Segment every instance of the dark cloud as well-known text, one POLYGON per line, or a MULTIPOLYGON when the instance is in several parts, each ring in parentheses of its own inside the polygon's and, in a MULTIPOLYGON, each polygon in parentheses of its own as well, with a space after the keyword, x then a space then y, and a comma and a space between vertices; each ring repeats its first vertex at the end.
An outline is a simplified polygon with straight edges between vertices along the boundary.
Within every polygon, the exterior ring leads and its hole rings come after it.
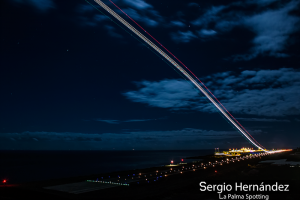
MULTIPOLYGON (((300 17, 291 15, 290 11, 295 10, 299 5, 299 1, 294 0, 287 3, 282 2, 276 6, 267 7, 276 1, 270 0, 249 0, 247 1, 239 1, 224 5, 212 6, 206 9, 204 13, 199 17, 191 22, 196 28, 196 30, 179 30, 170 33, 171 39, 177 43, 188 43, 194 40, 199 39, 207 38, 217 34, 222 34, 232 30, 235 27, 244 27, 256 35, 251 42, 253 47, 243 54, 234 55, 229 58, 235 61, 244 60, 250 60, 260 55, 278 57, 288 57, 289 55, 284 51, 289 43, 290 36, 299 30, 300 17), (243 12, 238 9, 239 7, 246 8, 255 5, 258 7, 250 12, 243 12)), ((143 0, 134 1, 132 0, 117 1, 118 5, 133 19, 152 27, 156 27, 163 23, 165 28, 170 28, 174 27, 183 28, 188 27, 182 21, 183 12, 177 17, 179 19, 174 19, 167 23, 168 20, 161 16, 157 10, 150 4, 143 0)), ((100 22, 106 20, 106 16, 96 15, 92 18, 87 19, 85 15, 82 18, 85 24, 91 26, 96 26, 100 22)), ((92 11, 92 6, 88 5, 81 5, 77 10, 83 14, 92 11)), ((114 32, 109 32, 110 36, 121 38, 121 35, 114 32)), ((195 3, 189 3, 188 6, 195 6, 200 7, 195 3)), ((117 9, 116 12, 122 15, 125 15, 117 9)))
MULTIPOLYGON (((127 15, 134 20, 143 24, 150 27, 156 27, 160 26, 165 28, 180 27, 186 27, 186 25, 181 21, 186 21, 180 17, 184 14, 182 12, 178 12, 178 18, 180 19, 170 20, 164 17, 150 4, 143 0, 126 0, 124 1, 117 1, 118 5, 127 15)), ((117 9, 116 8, 116 12, 122 16, 124 16, 123 12, 117 9)), ((128 19, 130 18, 125 17, 125 20, 128 19)), ((114 6, 110 7, 114 9, 114 6)))
MULTIPOLYGON (((130 17, 136 21, 139 21, 144 23, 148 26, 154 26, 152 27, 158 26, 159 22, 159 20, 157 19, 153 19, 150 17, 146 15, 148 14, 138 12, 138 11, 131 8, 127 8, 122 10, 130 16, 130 17)), ((147 13, 150 13, 150 11, 147 11, 147 13)), ((152 11, 151 13, 155 12, 156 11, 152 11)))
POLYGON ((39 10, 39 11, 44 12, 49 11, 47 10, 55 8, 55 4, 54 4, 53 0, 12 0, 13 2, 21 4, 27 4, 32 6, 39 10))
POLYGON ((95 121, 106 122, 104 123, 114 124, 118 124, 121 122, 118 120, 109 120, 105 119, 107 120, 101 119, 95 119, 95 121))
POLYGON ((183 22, 179 21, 175 20, 177 21, 172 21, 170 22, 172 26, 182 27, 186 27, 187 25, 186 26, 183 22))
POLYGON ((192 7, 200 7, 199 4, 192 2, 187 4, 189 5, 187 6, 192 7))
POLYGON ((147 137, 145 137, 141 139, 145 140, 155 140, 155 138, 147 137))
POLYGON ((109 25, 105 25, 104 28, 107 30, 108 34, 109 35, 116 38, 121 38, 119 39, 123 38, 123 36, 117 33, 116 32, 115 28, 114 27, 109 25))
POLYGON ((212 36, 217 34, 217 32, 213 30, 201 29, 203 30, 201 30, 198 32, 201 37, 205 37, 212 36))
POLYGON ((158 118, 156 119, 136 119, 122 120, 124 121, 120 120, 109 120, 105 119, 107 120, 101 119, 95 119, 95 121, 99 121, 104 122, 111 124, 117 124, 131 122, 140 122, 151 121, 156 120, 167 119, 165 118, 158 118))
POLYGON ((81 133, 61 132, 46 132, 42 131, 40 132, 36 132, 24 131, 26 132, 18 133, 1 133, 0 138, 8 138, 14 141, 24 141, 33 140, 38 142, 39 141, 55 141, 59 140, 60 141, 101 141, 101 138, 99 134, 89 134, 81 133))
POLYGON ((290 15, 289 12, 295 9, 299 6, 299 1, 291 1, 283 7, 275 10, 267 10, 261 13, 247 17, 242 21, 243 25, 253 31, 256 35, 252 42, 254 46, 250 51, 250 54, 240 55, 235 56, 235 61, 240 59, 245 60, 249 60, 259 55, 267 55, 277 57, 288 57, 288 54, 282 52, 284 51, 288 43, 289 36, 299 30, 300 22, 300 18, 296 16, 290 15))
MULTIPOLYGON (((241 140, 241 135, 236 131, 222 131, 206 130, 190 128, 183 128, 185 129, 173 130, 168 130, 160 131, 162 130, 152 131, 146 131, 148 130, 140 131, 128 131, 127 134, 114 134, 116 133, 104 134, 102 136, 102 145, 112 146, 117 144, 118 146, 143 149, 157 149, 158 146, 161 149, 174 149, 176 146, 176 149, 187 149, 186 144, 188 144, 188 148, 196 148, 199 143, 205 143, 206 139, 211 143, 222 140, 227 139, 236 139, 241 140)), ((249 132, 253 135, 259 135, 263 133, 261 130, 254 130, 249 132)))
POLYGON ((299 1, 294 0, 287 3, 277 3, 278 5, 273 8, 267 7, 270 4, 276 2, 272 0, 262 0, 258 1, 251 0, 244 2, 234 2, 225 6, 224 5, 216 6, 212 6, 211 8, 207 9, 205 13, 197 19, 191 22, 194 26, 199 27, 198 33, 204 35, 202 30, 208 30, 212 28, 219 33, 224 33, 230 31, 235 27, 243 27, 255 34, 255 36, 252 41, 252 47, 248 53, 232 56, 232 59, 236 61, 243 60, 250 60, 258 56, 258 55, 278 57, 288 57, 289 55, 284 51, 289 44, 290 35, 300 30, 300 18, 289 13, 299 7, 299 1), (236 9, 237 6, 244 7, 254 6, 254 3, 257 7, 257 9, 250 13, 240 11, 236 9))
MULTIPOLYGON (((171 137, 173 141, 178 139, 183 140, 192 140, 192 138, 197 139, 220 139, 231 138, 240 137, 241 135, 236 131, 222 131, 206 130, 190 128, 187 128, 179 130, 159 131, 142 131, 130 132, 133 138, 137 136, 140 138, 147 138, 151 136, 152 139, 163 140, 165 140, 163 138, 167 137, 171 137)), ((264 132, 260 130, 251 130, 253 131, 249 131, 251 135, 259 135, 264 132)))
POLYGON ((181 32, 183 31, 176 31, 178 32, 174 32, 170 33, 170 35, 174 42, 179 43, 187 43, 196 38, 198 38, 197 35, 196 35, 191 31, 181 32))
POLYGON ((94 20, 98 22, 102 22, 103 21, 108 20, 108 18, 106 16, 98 14, 94 15, 94 20))
POLYGON ((95 8, 94 8, 89 4, 82 4, 78 6, 77 5, 76 11, 79 13, 84 13, 93 12, 95 8))
POLYGON ((82 26, 90 26, 94 27, 103 25, 103 23, 109 19, 108 17, 102 14, 98 14, 97 10, 92 6, 89 4, 80 4, 76 7, 75 11, 78 13, 77 20, 74 22, 76 23, 80 22, 78 23, 82 26))
MULTIPOLYGON (((104 23, 108 22, 110 22, 109 18, 106 16, 101 14, 97 14, 96 9, 90 5, 80 4, 82 5, 77 6, 76 10, 78 14, 79 24, 83 26, 90 26, 94 27, 98 26, 105 29, 106 30, 108 35, 112 37, 122 39, 123 37, 122 35, 117 33, 115 27, 112 26, 104 23)), ((78 21, 75 22, 78 23, 78 21)))
POLYGON ((277 2, 279 1, 277 0, 246 0, 246 3, 249 4, 255 4, 259 6, 266 6, 272 3, 277 2))
MULTIPOLYGON (((99 14, 99 13, 94 7, 89 4, 81 4, 77 6, 76 11, 78 14, 79 24, 83 26, 101 27, 101 28, 105 29, 108 35, 115 38, 123 39, 123 37, 121 34, 117 33, 116 28, 107 23, 107 22, 111 22, 108 17, 102 14, 99 14)), ((78 23, 78 20, 75 22, 78 23)))
MULTIPOLYGON (((118 3, 122 10, 129 16, 136 21, 138 21, 147 25, 148 26, 153 27, 157 26, 161 23, 164 22, 164 18, 160 15, 158 11, 154 9, 154 7, 145 1, 143 0, 126 0, 122 1, 118 1, 118 3)), ((118 13, 123 15, 122 11, 117 10, 118 13)))
MULTIPOLYGON (((219 73, 206 77, 202 79, 215 95, 229 111, 236 113, 266 116, 277 116, 300 115, 300 72, 296 70, 288 68, 283 68, 276 70, 263 70, 251 71, 247 70, 236 75, 232 72, 227 72, 219 73)), ((216 109, 209 103, 199 96, 197 91, 187 82, 182 80, 164 80, 157 82, 143 81, 138 83, 139 90, 123 93, 128 99, 134 102, 144 103, 154 107, 168 108, 174 110, 197 110, 203 112, 216 112, 216 109)))
POLYGON ((290 120, 282 119, 276 119, 260 118, 235 118, 238 120, 244 121, 248 121, 263 122, 290 122, 290 120))
POLYGON ((179 80, 162 80, 164 81, 156 82, 144 81, 136 83, 140 89, 137 91, 130 91, 122 94, 129 99, 134 102, 145 103, 153 107, 158 107, 175 109, 182 108, 187 108, 191 106, 191 101, 198 99, 197 95, 197 91, 193 89, 191 85, 188 82, 179 80))
POLYGON ((208 26, 208 24, 214 21, 216 21, 220 19, 222 17, 218 14, 228 6, 224 6, 222 5, 220 6, 213 6, 205 12, 202 16, 195 20, 191 22, 192 24, 196 26, 200 26, 204 27, 208 26))
MULTIPOLYGON (((159 25, 160 22, 164 21, 163 17, 157 11, 153 9, 153 6, 149 4, 142 0, 135 1, 129 0, 124 1, 119 1, 121 2, 116 1, 123 11, 128 14, 131 18, 137 21, 144 23, 148 26, 154 27, 159 25)), ((95 26, 103 27, 107 31, 109 36, 122 39, 123 37, 122 35, 117 33, 114 27, 108 24, 102 24, 110 21, 108 17, 99 13, 94 7, 89 4, 80 4, 76 9, 76 11, 79 15, 80 24, 84 26, 92 26, 97 27, 95 26)), ((111 6, 117 13, 124 17, 122 12, 113 6, 111 6)))
POLYGON ((124 0, 124 4, 125 2, 126 4, 131 6, 137 9, 144 10, 151 9, 154 7, 152 6, 144 1, 145 0, 124 0))
POLYGON ((123 122, 142 122, 147 121, 151 121, 154 119, 132 119, 130 120, 126 120, 123 122))
MULTIPOLYGON (((211 6, 205 10, 204 14, 190 22, 195 26, 197 30, 180 30, 170 33, 171 39, 177 43, 187 43, 193 40, 206 38, 232 30, 233 27, 243 27, 256 34, 252 41, 252 48, 243 54, 234 55, 229 58, 235 61, 252 59, 260 55, 278 57, 288 57, 289 55, 285 50, 289 44, 290 36, 299 30, 300 18, 289 13, 299 7, 299 1, 294 0, 286 3, 283 2, 279 3, 273 0, 249 0, 245 1, 239 1, 226 5, 211 6), (235 8, 236 6, 247 7, 257 5, 257 11, 250 13, 243 13, 235 8), (276 4, 278 6, 267 7, 272 4, 276 4)), ((143 0, 126 0, 124 1, 116 1, 127 14, 135 20, 152 27, 156 27, 163 23, 165 28, 177 27, 182 28, 188 27, 183 22, 182 16, 185 14, 181 12, 177 19, 169 20, 161 16, 157 10, 150 4, 143 0), (165 22, 170 21, 169 24, 165 22)), ((106 16, 98 14, 95 8, 88 4, 80 4, 76 9, 78 16, 81 25, 94 26, 98 26, 103 22, 108 21, 106 16)), ((43 12, 55 7, 53 0, 13 0, 13 2, 20 4, 28 4, 33 6, 43 12)), ((110 36, 118 38, 123 38, 121 34, 116 33, 113 27, 109 25, 102 25, 108 32, 110 36)), ((200 7, 197 3, 188 3, 188 7, 200 7)), ((121 13, 117 8, 116 12, 121 13)))
POLYGON ((183 31, 171 32, 170 35, 174 42, 179 43, 187 43, 191 41, 199 38, 198 36, 200 36, 200 38, 214 35, 216 34, 216 30, 211 30, 208 26, 212 21, 216 21, 221 17, 217 14, 222 11, 227 6, 213 6, 208 10, 207 10, 205 14, 199 18, 190 22, 190 23, 196 27, 202 27, 200 30, 196 31, 183 31))

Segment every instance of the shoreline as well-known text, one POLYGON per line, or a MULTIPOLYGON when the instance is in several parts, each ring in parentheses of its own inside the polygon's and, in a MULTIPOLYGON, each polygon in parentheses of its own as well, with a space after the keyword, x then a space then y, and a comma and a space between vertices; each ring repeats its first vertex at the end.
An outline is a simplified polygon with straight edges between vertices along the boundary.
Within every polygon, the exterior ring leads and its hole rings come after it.
POLYGON ((4 151, 2 155, 4 160, 1 169, 1 179, 7 179, 8 183, 19 184, 24 184, 32 182, 41 182, 56 179, 66 179, 101 174, 152 167, 161 166, 166 164, 173 160, 175 162, 190 156, 211 154, 214 150, 205 150, 207 149, 194 151, 188 150, 181 151, 179 150, 149 151, 125 151, 118 152, 114 150, 110 151, 47 151, 4 151))
MULTIPOLYGON (((49 189, 44 189, 44 187, 48 187, 73 183, 84 182, 87 180, 100 180, 101 176, 105 180, 109 180, 108 176, 115 179, 119 176, 123 178, 129 175, 141 173, 143 175, 152 173, 158 170, 161 174, 164 170, 172 168, 170 167, 156 167, 141 169, 130 170, 99 174, 76 177, 33 182, 11 186, 0 186, 0 197, 9 198, 10 195, 15 198, 23 196, 16 193, 32 196, 34 198, 47 198, 51 199, 55 198, 78 199, 96 199, 100 196, 105 196, 105 199, 117 199, 125 197, 132 199, 146 199, 159 198, 162 196, 170 196, 174 199, 185 194, 190 200, 194 196, 201 197, 209 197, 214 194, 205 194, 199 192, 199 182, 202 180, 228 181, 233 180, 239 180, 243 181, 250 180, 256 181, 277 180, 294 180, 299 182, 300 178, 300 167, 274 166, 269 163, 263 164, 259 164, 260 161, 286 158, 290 159, 291 155, 294 151, 269 155, 238 161, 214 166, 216 167, 209 166, 205 169, 196 167, 194 172, 191 165, 219 161, 223 159, 217 158, 212 159, 210 155, 204 156, 200 156, 202 160, 201 163, 189 163, 171 167, 177 169, 179 167, 192 168, 188 170, 183 170, 182 174, 178 173, 174 174, 169 173, 166 177, 162 177, 157 181, 149 183, 145 180, 139 184, 130 184, 130 186, 120 186, 83 193, 77 195, 49 189), (140 195, 146 195, 144 198, 140 195)), ((103 184, 101 183, 90 183, 93 184, 103 184)))

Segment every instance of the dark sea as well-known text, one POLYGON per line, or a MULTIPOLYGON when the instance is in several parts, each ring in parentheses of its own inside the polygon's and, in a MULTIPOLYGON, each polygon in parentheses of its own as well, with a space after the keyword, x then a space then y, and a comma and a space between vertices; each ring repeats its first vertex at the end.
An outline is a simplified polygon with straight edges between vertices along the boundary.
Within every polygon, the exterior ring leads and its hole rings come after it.
POLYGON ((202 156, 214 153, 214 149, 210 150, 173 150, 151 151, 139 151, 135 150, 129 151, 19 151, 15 150, 9 151, 0 151, 0 180, 6 179, 11 184, 53 179, 90 175, 118 171, 140 169, 170 164, 170 160, 174 160, 174 163, 179 163, 183 158, 184 162, 192 162, 194 159, 184 159, 185 157, 202 156))

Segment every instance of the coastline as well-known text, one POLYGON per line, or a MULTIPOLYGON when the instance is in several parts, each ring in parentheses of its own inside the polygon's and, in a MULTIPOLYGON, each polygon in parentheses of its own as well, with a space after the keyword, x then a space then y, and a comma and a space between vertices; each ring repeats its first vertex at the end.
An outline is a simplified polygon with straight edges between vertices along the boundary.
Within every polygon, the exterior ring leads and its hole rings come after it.
MULTIPOLYGON (((300 167, 278 166, 269 163, 261 164, 258 162, 273 159, 285 159, 289 160, 296 156, 290 156, 295 152, 284 152, 271 155, 263 156, 255 158, 242 160, 238 162, 207 167, 206 169, 202 169, 198 168, 194 171, 188 169, 181 174, 176 174, 160 178, 160 180, 150 183, 145 182, 138 184, 132 184, 128 187, 124 186, 115 187, 87 192, 79 194, 72 194, 55 190, 43 189, 46 187, 81 182, 88 180, 95 180, 104 177, 105 181, 109 179, 108 176, 113 178, 118 176, 123 177, 132 174, 148 174, 157 171, 161 172, 171 167, 156 167, 123 171, 85 176, 34 182, 16 185, 8 185, 0 187, 0 197, 3 199, 13 199, 29 195, 33 199, 51 199, 55 198, 72 199, 99 199, 100 197, 106 199, 120 199, 124 198, 133 199, 151 199, 155 198, 160 199, 206 199, 213 198, 218 199, 218 193, 204 193, 199 191, 199 181, 253 181, 259 184, 263 181, 289 181, 300 182, 300 167)), ((202 163, 216 162, 216 159, 212 159, 211 155, 197 157, 203 159, 202 163)), ((274 199, 287 199, 288 195, 285 193, 279 193, 274 199), (285 195, 284 197, 280 195, 285 195)), ((189 164, 179 165, 186 168, 190 167, 194 164, 201 164, 199 163, 187 163, 189 164)), ((291 199, 297 194, 292 194, 291 199)), ((94 184, 102 184, 100 183, 91 183, 94 184)), ((297 158, 300 159, 298 154, 297 158)))

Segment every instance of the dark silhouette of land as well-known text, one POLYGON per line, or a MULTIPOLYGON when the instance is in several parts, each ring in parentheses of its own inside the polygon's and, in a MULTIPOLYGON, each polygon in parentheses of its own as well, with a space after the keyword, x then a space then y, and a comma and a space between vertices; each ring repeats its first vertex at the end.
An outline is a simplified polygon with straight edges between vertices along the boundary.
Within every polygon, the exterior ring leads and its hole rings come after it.
MULTIPOLYGON (((143 177, 139 184, 134 183, 129 186, 120 186, 77 194, 68 193, 55 190, 45 189, 47 187, 71 183, 82 182, 88 180, 95 180, 102 177, 107 180, 108 176, 113 177, 121 176, 122 178, 128 174, 148 174, 154 172, 153 177, 156 170, 160 172, 171 167, 160 167, 127 171, 105 174, 101 174, 83 177, 78 177, 29 183, 17 185, 1 185, 0 190, 0 199, 23 199, 27 198, 34 199, 134 199, 161 199, 165 200, 180 199, 219 199, 218 192, 201 192, 199 184, 201 181, 214 182, 224 182, 231 183, 239 181, 246 184, 248 180, 260 185, 262 182, 275 181, 284 183, 289 182, 290 188, 290 192, 278 192, 270 194, 270 200, 275 199, 300 199, 300 192, 294 192, 296 188, 300 186, 300 166, 280 165, 276 165, 269 163, 258 163, 261 161, 267 160, 286 159, 289 161, 300 161, 300 155, 295 151, 280 153, 249 159, 217 165, 214 167, 211 165, 201 169, 197 168, 193 172, 192 165, 202 165, 199 163, 193 163, 185 164, 183 168, 191 168, 191 170, 183 170, 183 173, 177 173, 172 175, 164 176, 155 181, 147 182, 143 177)), ((201 163, 214 163, 217 159, 210 156, 203 157, 201 163)), ((92 184, 103 184, 101 183, 89 183, 92 184)), ((225 158, 218 158, 219 161, 225 158)), ((262 194, 268 194, 267 192, 262 194)))

